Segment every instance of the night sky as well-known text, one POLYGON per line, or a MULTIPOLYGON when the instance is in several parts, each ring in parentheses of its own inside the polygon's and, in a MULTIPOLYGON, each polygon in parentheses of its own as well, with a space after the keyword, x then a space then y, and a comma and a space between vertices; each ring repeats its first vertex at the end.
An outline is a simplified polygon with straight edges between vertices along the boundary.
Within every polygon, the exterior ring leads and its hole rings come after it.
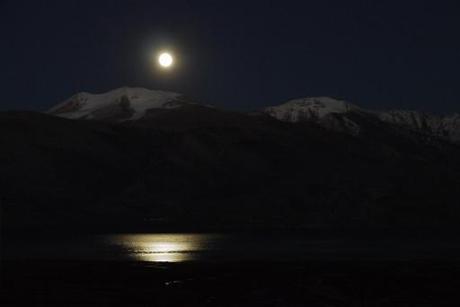
POLYGON ((0 0, 0 66, 1 110, 10 109, 44 110, 79 91, 102 92, 123 86, 137 86, 181 92, 204 102, 231 109, 248 110, 280 103, 292 98, 308 96, 329 96, 346 99, 367 108, 405 108, 444 113, 459 111, 460 63, 460 5, 454 2, 430 1, 169 1, 101 1, 69 0, 51 1, 0 0), (173 71, 162 74, 154 68, 150 58, 159 49, 172 49, 180 61, 173 71))

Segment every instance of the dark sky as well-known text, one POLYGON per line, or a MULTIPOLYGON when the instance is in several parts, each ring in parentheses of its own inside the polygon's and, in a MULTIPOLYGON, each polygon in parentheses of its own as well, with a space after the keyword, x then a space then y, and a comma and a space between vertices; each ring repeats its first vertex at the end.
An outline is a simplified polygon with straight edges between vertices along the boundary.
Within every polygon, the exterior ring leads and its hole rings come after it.
POLYGON ((317 95, 343 98, 368 108, 409 108, 442 113, 460 111, 460 10, 458 1, 326 1, 202 1, 70 0, 50 1, 0 0, 0 66, 1 109, 46 109, 78 91, 101 92, 126 85, 177 91, 223 107, 246 110, 279 103, 291 98, 317 95), (150 62, 151 54, 162 48, 174 49, 180 63, 168 74, 158 72, 150 62))

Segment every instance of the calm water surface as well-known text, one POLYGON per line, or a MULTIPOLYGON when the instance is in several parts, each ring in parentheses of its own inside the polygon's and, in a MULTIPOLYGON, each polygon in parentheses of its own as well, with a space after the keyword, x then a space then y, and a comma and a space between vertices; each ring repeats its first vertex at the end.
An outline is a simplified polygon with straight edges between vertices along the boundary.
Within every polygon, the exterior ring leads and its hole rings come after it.
POLYGON ((215 261, 243 261, 247 260, 264 261, 293 261, 315 259, 357 259, 361 258, 382 259, 391 259, 437 257, 457 257, 458 249, 452 243, 435 241, 393 240, 346 240, 332 239, 316 240, 300 235, 240 235, 175 233, 173 234, 121 234, 77 237, 71 236, 56 238, 45 237, 37 238, 22 238, 3 242, 2 256, 7 259, 91 260, 124 260, 158 262, 215 261))

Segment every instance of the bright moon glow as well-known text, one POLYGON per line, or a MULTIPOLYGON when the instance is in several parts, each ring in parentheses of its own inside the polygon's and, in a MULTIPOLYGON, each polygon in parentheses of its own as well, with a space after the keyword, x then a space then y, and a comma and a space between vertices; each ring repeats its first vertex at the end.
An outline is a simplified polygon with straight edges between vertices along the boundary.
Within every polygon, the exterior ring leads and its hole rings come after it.
POLYGON ((166 52, 159 55, 158 61, 161 66, 165 68, 171 67, 172 66, 174 61, 172 55, 169 53, 166 52))

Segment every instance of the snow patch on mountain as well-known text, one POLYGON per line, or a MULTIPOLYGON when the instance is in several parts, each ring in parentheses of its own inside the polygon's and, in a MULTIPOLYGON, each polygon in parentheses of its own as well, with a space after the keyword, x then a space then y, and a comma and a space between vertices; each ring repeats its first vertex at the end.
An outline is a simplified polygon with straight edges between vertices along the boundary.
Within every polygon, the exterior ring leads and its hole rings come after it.
POLYGON ((345 101, 327 97, 311 97, 291 100, 281 105, 269 107, 265 108, 263 112, 273 117, 283 121, 292 122, 308 121, 317 123, 327 128, 339 131, 345 131, 354 135, 359 134, 360 130, 359 125, 345 115, 353 111, 358 111, 361 109, 345 101))
POLYGON ((456 114, 449 116, 442 116, 420 112, 415 111, 395 110, 391 110, 393 111, 379 112, 378 115, 381 120, 385 122, 397 125, 422 133, 439 137, 455 142, 460 142, 460 115, 456 114))
POLYGON ((327 97, 311 97, 291 100, 278 106, 266 107, 263 112, 279 120, 289 122, 295 122, 306 121, 316 123, 326 128, 357 135, 363 130, 362 119, 368 119, 368 122, 381 122, 427 135, 438 137, 453 142, 460 143, 460 115, 456 114, 449 116, 439 116, 422 112, 401 110, 385 111, 381 112, 363 109, 348 102, 327 97))
POLYGON ((72 119, 99 119, 116 118, 122 120, 136 120, 142 118, 148 109, 171 108, 178 108, 186 103, 181 99, 182 95, 177 93, 170 92, 149 90, 144 88, 132 88, 124 87, 100 94, 93 94, 84 92, 76 94, 62 103, 50 109, 48 113, 62 117, 72 119))
POLYGON ((292 122, 296 122, 306 120, 321 119, 330 114, 337 113, 346 113, 354 109, 358 109, 357 107, 344 101, 326 97, 314 97, 310 98, 304 98, 291 100, 281 105, 269 107, 265 108, 264 112, 280 120, 292 122))
POLYGON ((380 119, 384 121, 414 129, 434 133, 438 133, 438 131, 442 129, 443 125, 443 118, 441 117, 415 111, 395 110, 391 110, 393 111, 379 112, 377 113, 380 119))
POLYGON ((444 119, 445 130, 448 131, 449 137, 449 138, 455 142, 460 143, 460 114, 456 114, 458 113, 452 115, 445 118, 444 119))

